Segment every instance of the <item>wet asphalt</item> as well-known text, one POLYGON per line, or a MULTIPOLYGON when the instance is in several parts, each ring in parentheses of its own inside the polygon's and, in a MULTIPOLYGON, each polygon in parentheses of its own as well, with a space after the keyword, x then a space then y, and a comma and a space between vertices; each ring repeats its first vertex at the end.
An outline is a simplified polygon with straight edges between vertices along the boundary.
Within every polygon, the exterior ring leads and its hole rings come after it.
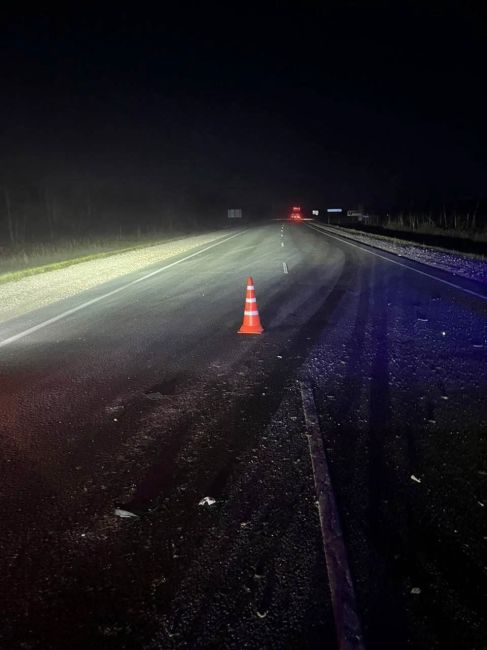
MULTIPOLYGON (((0 533, 0 648, 335 648, 335 632, 298 381, 304 379, 312 385, 341 517, 367 648, 484 648, 487 628, 482 607, 485 598, 486 356, 486 301, 326 236, 305 225, 277 222, 257 227, 0 348, 0 494, 2 518, 0 533), (239 336, 247 275, 253 278, 264 331, 260 337, 239 336), (117 508, 136 516, 121 518, 114 513, 117 508), (198 505, 205 496, 215 500, 212 505, 198 505)), ((0 341, 145 275, 143 270, 0 326, 0 341)))

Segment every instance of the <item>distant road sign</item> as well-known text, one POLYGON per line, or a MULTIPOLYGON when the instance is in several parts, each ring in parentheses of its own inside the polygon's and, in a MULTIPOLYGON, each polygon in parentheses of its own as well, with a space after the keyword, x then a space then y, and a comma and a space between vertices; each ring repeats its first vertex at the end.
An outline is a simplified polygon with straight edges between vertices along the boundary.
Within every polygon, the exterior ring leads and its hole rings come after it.
POLYGON ((328 208, 327 211, 329 213, 340 213, 344 211, 340 208, 328 208))
POLYGON ((228 217, 229 219, 238 218, 242 218, 242 209, 228 209, 228 217))
POLYGON ((352 217, 360 217, 362 216, 362 212, 357 210, 348 210, 347 212, 347 216, 352 217))
POLYGON ((319 214, 319 210, 312 210, 312 214, 316 216, 320 215, 319 214))

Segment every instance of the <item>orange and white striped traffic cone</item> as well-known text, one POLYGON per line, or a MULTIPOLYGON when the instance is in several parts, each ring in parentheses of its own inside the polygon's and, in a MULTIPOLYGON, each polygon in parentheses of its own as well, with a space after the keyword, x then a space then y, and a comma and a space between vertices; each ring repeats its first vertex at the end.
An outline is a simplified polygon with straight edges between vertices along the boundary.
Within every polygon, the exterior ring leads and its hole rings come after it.
POLYGON ((241 327, 238 332, 241 334, 260 334, 264 331, 260 321, 258 309, 255 294, 254 283, 252 277, 248 277, 243 322, 241 327))

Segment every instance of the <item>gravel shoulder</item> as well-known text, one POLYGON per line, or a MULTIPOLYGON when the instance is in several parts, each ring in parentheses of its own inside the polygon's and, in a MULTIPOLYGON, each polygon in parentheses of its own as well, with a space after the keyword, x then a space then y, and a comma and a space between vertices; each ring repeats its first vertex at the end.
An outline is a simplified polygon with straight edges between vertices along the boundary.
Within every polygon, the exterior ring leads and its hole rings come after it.
POLYGON ((65 268, 55 270, 0 285, 0 322, 4 322, 56 302, 75 295, 104 283, 158 263, 214 241, 224 236, 227 231, 217 230, 203 234, 179 239, 99 259, 84 262, 65 268))
POLYGON ((377 248, 404 258, 412 260, 453 274, 471 280, 487 284, 487 265, 486 261, 475 256, 417 244, 381 235, 362 232, 337 226, 324 226, 320 224, 315 224, 318 228, 336 234, 343 238, 377 248))

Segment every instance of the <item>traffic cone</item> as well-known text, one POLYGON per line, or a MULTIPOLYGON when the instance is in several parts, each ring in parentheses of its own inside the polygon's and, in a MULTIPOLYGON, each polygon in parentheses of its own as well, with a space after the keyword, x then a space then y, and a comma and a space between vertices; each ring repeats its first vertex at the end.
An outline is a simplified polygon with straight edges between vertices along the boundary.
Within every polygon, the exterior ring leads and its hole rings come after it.
POLYGON ((260 334, 264 331, 260 321, 255 295, 254 283, 252 277, 248 277, 247 284, 246 297, 243 322, 241 327, 238 333, 243 334, 260 334))

